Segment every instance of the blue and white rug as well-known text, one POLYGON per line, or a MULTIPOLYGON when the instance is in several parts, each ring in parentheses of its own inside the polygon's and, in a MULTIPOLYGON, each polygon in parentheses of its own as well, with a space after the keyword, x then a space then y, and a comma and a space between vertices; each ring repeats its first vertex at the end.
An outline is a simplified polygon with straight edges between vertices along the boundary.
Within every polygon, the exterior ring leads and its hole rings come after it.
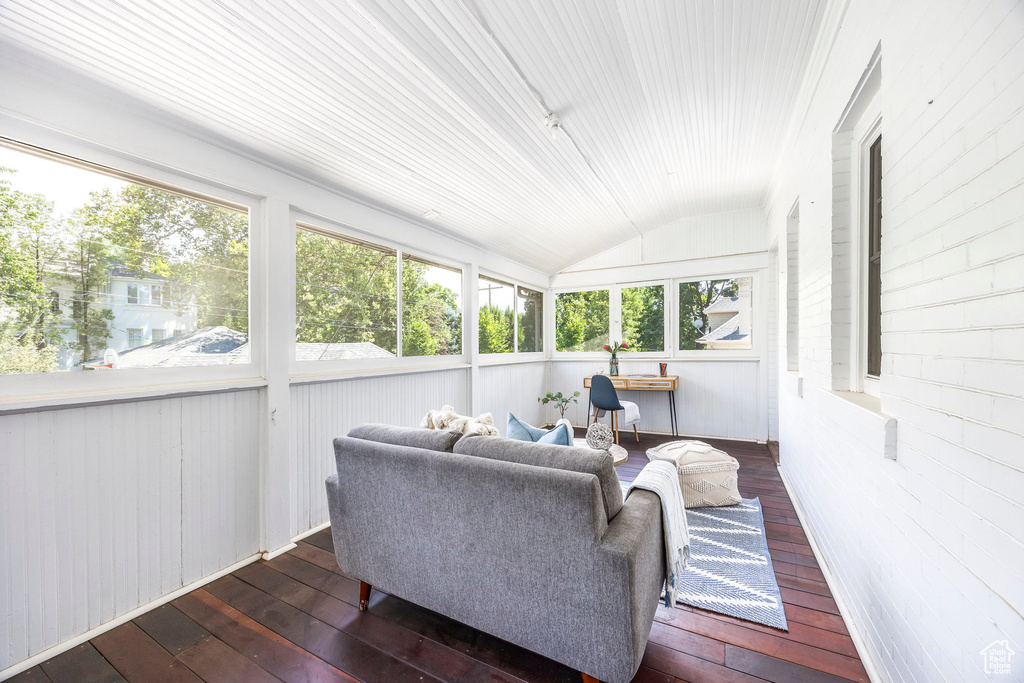
POLYGON ((739 505, 711 508, 686 509, 690 536, 689 563, 677 583, 677 602, 713 611, 787 631, 788 627, 766 540, 760 502, 756 499, 743 499, 739 505))

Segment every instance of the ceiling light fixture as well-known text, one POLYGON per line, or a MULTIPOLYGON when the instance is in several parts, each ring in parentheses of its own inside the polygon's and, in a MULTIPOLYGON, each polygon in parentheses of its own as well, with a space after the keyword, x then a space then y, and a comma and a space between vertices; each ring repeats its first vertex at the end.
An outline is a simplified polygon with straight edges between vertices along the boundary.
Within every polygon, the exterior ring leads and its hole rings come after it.
POLYGON ((433 209, 429 209, 421 215, 424 219, 431 220, 438 218, 440 215, 440 213, 433 209))
POLYGON ((559 116, 553 112, 549 112, 544 120, 544 124, 547 129, 552 140, 557 140, 562 132, 559 116))

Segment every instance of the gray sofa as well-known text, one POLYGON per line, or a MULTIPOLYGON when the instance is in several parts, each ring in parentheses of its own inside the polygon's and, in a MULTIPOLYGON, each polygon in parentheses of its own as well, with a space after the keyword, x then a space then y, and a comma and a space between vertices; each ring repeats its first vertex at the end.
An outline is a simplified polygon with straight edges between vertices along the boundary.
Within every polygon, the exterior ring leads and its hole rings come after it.
POLYGON ((326 482, 333 538, 340 569, 362 581, 363 610, 372 586, 563 663, 590 677, 614 683, 629 682, 639 667, 659 599, 665 571, 660 502, 652 492, 635 490, 624 504, 610 455, 590 450, 428 430, 362 424, 334 442, 337 470, 326 482))

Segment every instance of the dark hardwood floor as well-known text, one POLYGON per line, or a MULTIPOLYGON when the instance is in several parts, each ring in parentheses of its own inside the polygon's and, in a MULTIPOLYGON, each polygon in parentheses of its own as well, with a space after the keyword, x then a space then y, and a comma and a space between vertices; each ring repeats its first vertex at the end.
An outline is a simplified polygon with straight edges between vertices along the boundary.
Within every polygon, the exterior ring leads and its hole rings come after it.
MULTIPOLYGON (((400 599, 374 591, 368 613, 358 613, 358 582, 341 574, 334 557, 328 529, 302 540, 297 548, 273 560, 251 564, 110 631, 15 677, 15 681, 227 682, 232 681, 455 681, 579 682, 578 673, 552 661, 400 599)), ((739 459, 741 495, 761 498, 769 546, 790 629, 788 633, 696 608, 659 606, 641 667, 634 680, 643 683, 687 681, 869 681, 766 446, 743 442, 708 440, 739 459)), ((621 480, 631 481, 647 461, 645 449, 670 439, 662 435, 642 435, 639 444, 623 431, 622 442, 631 458, 617 469, 621 480)))

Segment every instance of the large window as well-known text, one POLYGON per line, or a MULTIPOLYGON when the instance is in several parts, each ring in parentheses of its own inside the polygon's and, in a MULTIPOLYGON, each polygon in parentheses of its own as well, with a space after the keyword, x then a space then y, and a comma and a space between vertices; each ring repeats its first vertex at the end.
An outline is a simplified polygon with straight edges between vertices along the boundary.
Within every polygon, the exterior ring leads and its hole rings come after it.
POLYGON ((406 356, 460 355, 462 351, 461 270, 359 240, 319 232, 310 226, 301 226, 296 236, 296 359, 300 361, 382 359, 406 356), (401 306, 402 320, 399 330, 398 311, 401 306))
POLYGON ((497 353, 515 353, 515 287, 511 284, 480 275, 478 283, 479 314, 478 318, 479 354, 497 353))
POLYGON ((881 375, 881 270, 880 266, 881 248, 881 183, 882 177, 881 154, 881 135, 870 146, 868 154, 868 200, 867 217, 868 221, 867 268, 867 353, 866 372, 869 377, 876 378, 881 375))
POLYGON ((0 373, 28 373, 66 370, 244 364, 249 362, 248 215, 238 206, 161 189, 79 163, 65 163, 55 155, 41 156, 12 143, 0 145, 0 311, 0 373), (154 330, 171 331, 178 343, 153 345, 154 330))
POLYGON ((517 290, 517 314, 516 318, 517 326, 518 352, 522 353, 543 351, 543 293, 520 286, 517 290))
POLYGON ((398 287, 397 252, 361 242, 299 229, 296 235, 296 360, 335 360, 355 358, 384 358, 397 356, 398 350, 397 317, 398 287))
POLYGON ((402 299, 403 303, 403 331, 402 356, 413 356, 462 355, 462 270, 441 265, 403 253, 402 299))
POLYGON ((622 340, 628 344, 628 352, 665 352, 665 286, 660 285, 625 287, 621 289, 622 340))
POLYGON ((482 354, 517 353, 543 352, 543 293, 486 276, 480 276, 478 282, 478 350, 482 354))
POLYGON ((587 291, 557 293, 555 310, 556 322, 556 352, 588 352, 601 351, 603 346, 609 343, 609 289, 587 291))
POLYGON ((678 327, 678 349, 682 351, 727 350, 752 350, 752 290, 750 277, 729 279, 679 282, 678 327))

